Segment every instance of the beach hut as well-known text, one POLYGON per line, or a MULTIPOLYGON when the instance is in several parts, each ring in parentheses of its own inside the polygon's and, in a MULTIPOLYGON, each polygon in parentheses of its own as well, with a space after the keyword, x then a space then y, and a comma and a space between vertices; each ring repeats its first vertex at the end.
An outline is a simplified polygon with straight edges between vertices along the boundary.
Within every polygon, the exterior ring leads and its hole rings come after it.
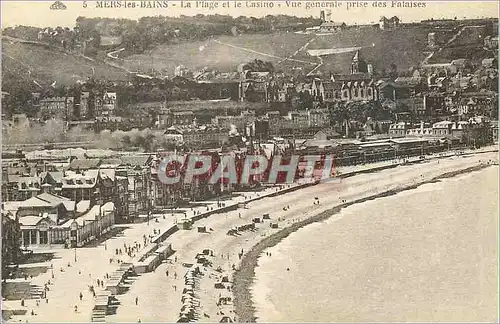
POLYGON ((108 306, 110 302, 110 300, 111 292, 107 291, 103 291, 99 293, 98 293, 95 301, 94 310, 100 310, 105 312, 108 310, 108 306))
POLYGON ((198 226, 198 233, 205 233, 207 232, 206 227, 207 226, 198 226))
POLYGON ((267 213, 263 215, 263 220, 267 220, 265 219, 270 220, 270 217, 269 213, 267 213))
POLYGON ((231 323, 234 321, 228 316, 223 316, 219 322, 220 323, 231 323))
POLYGON ((256 217, 257 218, 253 218, 252 222, 253 220, 253 223, 260 223, 261 222, 260 218, 256 217))
POLYGON ((158 248, 155 252, 159 257, 160 261, 165 260, 171 255, 175 252, 174 251, 172 248, 172 245, 167 243, 164 243, 163 245, 158 248))
POLYGON ((180 220, 179 220, 177 225, 179 229, 184 230, 190 230, 192 227, 192 223, 190 219, 182 219, 180 220))
POLYGON ((197 263, 201 264, 206 267, 212 265, 212 262, 211 262, 207 259, 204 257, 201 257, 197 258, 197 263))
POLYGON ((187 301, 188 301, 188 302, 193 300, 193 297, 187 294, 183 294, 181 298, 181 302, 184 303, 187 301))
POLYGON ((278 223, 272 223, 271 222, 270 227, 274 229, 278 228, 278 223))

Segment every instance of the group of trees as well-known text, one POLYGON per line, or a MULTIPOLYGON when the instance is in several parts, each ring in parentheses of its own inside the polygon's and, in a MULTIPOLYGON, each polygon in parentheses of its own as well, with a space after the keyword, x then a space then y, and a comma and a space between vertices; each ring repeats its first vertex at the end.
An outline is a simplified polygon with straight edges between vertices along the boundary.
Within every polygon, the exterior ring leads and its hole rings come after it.
POLYGON ((275 70, 274 66, 273 66, 272 62, 259 60, 260 59, 255 59, 255 60, 248 63, 244 64, 242 68, 244 71, 259 72, 274 72, 275 70))

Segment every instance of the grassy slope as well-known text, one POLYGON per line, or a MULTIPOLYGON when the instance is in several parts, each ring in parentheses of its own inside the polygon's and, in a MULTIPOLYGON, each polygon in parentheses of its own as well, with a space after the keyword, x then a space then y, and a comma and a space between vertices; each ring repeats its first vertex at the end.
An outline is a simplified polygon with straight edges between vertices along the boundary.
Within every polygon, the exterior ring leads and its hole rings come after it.
MULTIPOLYGON (((409 29, 401 29, 390 31, 382 31, 370 28, 360 29, 352 29, 326 36, 305 35, 289 33, 242 35, 238 37, 224 36, 216 39, 196 42, 188 42, 171 45, 162 45, 147 53, 128 57, 126 61, 116 61, 130 70, 150 71, 152 63, 156 70, 163 70, 172 75, 175 67, 182 64, 194 70, 207 67, 224 71, 236 70, 239 64, 257 59, 274 62, 276 69, 291 73, 293 68, 301 67, 306 73, 314 68, 314 64, 286 61, 279 63, 281 59, 262 55, 221 44, 216 41, 280 57, 288 57, 314 38, 307 49, 331 48, 358 46, 367 46, 362 52, 363 57, 377 69, 388 68, 392 62, 400 69, 418 65, 423 58, 426 45, 427 30, 421 27, 413 27, 409 29)), ((5 40, 2 45, 4 77, 19 77, 28 82, 31 78, 44 82, 58 81, 58 83, 69 84, 92 75, 92 67, 94 67, 96 77, 114 80, 123 80, 128 77, 125 72, 102 63, 93 62, 46 47, 27 44, 11 43, 5 40), (31 76, 27 73, 31 69, 31 76)), ((319 70, 325 73, 332 72, 337 73, 348 72, 353 52, 325 57, 324 64, 319 70)), ((317 63, 318 58, 308 56, 304 50, 292 57, 295 59, 317 63)))
MULTIPOLYGON (((280 57, 287 57, 291 55, 309 41, 314 38, 307 49, 332 48, 358 46, 369 46, 361 52, 366 60, 373 64, 376 69, 388 69, 391 63, 397 64, 398 68, 403 69, 418 65, 425 56, 423 52, 426 47, 428 30, 423 27, 413 27, 387 31, 382 31, 370 28, 360 29, 352 29, 326 36, 303 35, 292 33, 259 34, 255 35, 244 35, 237 37, 225 36, 215 39, 221 42, 280 57)), ((303 67, 305 71, 311 70, 315 65, 296 62, 285 62, 277 64, 281 59, 265 56, 220 44, 212 40, 200 42, 193 42, 170 45, 162 45, 147 53, 128 57, 125 66, 130 69, 149 70, 152 63, 156 69, 164 69, 169 74, 173 74, 175 66, 184 65, 194 70, 202 68, 206 66, 223 71, 234 70, 241 63, 250 61, 254 59, 260 59, 273 62, 279 70, 289 71, 294 67, 303 67), (205 49, 200 51, 202 45, 205 49)), ((326 57, 324 61, 324 65, 320 70, 324 72, 348 72, 353 54, 348 53, 326 57)), ((318 62, 318 58, 310 57, 303 51, 296 54, 295 59, 313 62, 318 62)))
POLYGON ((91 67, 94 67, 96 77, 111 80, 124 80, 128 78, 127 73, 121 70, 114 68, 103 63, 93 62, 82 57, 64 53, 50 48, 36 45, 17 43, 12 43, 5 40, 2 44, 2 57, 3 77, 17 77, 27 81, 34 79, 44 83, 56 81, 60 84, 71 84, 79 80, 83 80, 87 77, 92 76, 93 71, 91 67), (31 70, 31 75, 27 72, 31 70))

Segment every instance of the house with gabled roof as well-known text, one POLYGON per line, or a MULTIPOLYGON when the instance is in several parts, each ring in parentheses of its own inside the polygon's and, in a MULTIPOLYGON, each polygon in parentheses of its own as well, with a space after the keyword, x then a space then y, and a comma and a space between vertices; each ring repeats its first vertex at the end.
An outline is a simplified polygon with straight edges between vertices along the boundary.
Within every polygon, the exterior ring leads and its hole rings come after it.
POLYGON ((379 21, 379 28, 384 30, 385 29, 395 28, 399 27, 400 21, 400 19, 396 16, 394 16, 390 18, 389 19, 384 16, 382 16, 379 21))

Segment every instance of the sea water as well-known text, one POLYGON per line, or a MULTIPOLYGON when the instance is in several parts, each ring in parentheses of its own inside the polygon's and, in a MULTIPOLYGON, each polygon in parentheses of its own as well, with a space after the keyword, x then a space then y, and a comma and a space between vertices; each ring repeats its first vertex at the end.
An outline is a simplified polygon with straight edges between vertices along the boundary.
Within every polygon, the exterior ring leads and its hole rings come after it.
POLYGON ((497 242, 498 220, 498 166, 490 168, 429 184, 391 196, 348 207, 326 221, 309 225, 292 234, 274 247, 269 249, 259 259, 252 295, 256 309, 257 321, 313 321, 336 322, 390 321, 497 321, 497 295, 498 247, 497 242))

